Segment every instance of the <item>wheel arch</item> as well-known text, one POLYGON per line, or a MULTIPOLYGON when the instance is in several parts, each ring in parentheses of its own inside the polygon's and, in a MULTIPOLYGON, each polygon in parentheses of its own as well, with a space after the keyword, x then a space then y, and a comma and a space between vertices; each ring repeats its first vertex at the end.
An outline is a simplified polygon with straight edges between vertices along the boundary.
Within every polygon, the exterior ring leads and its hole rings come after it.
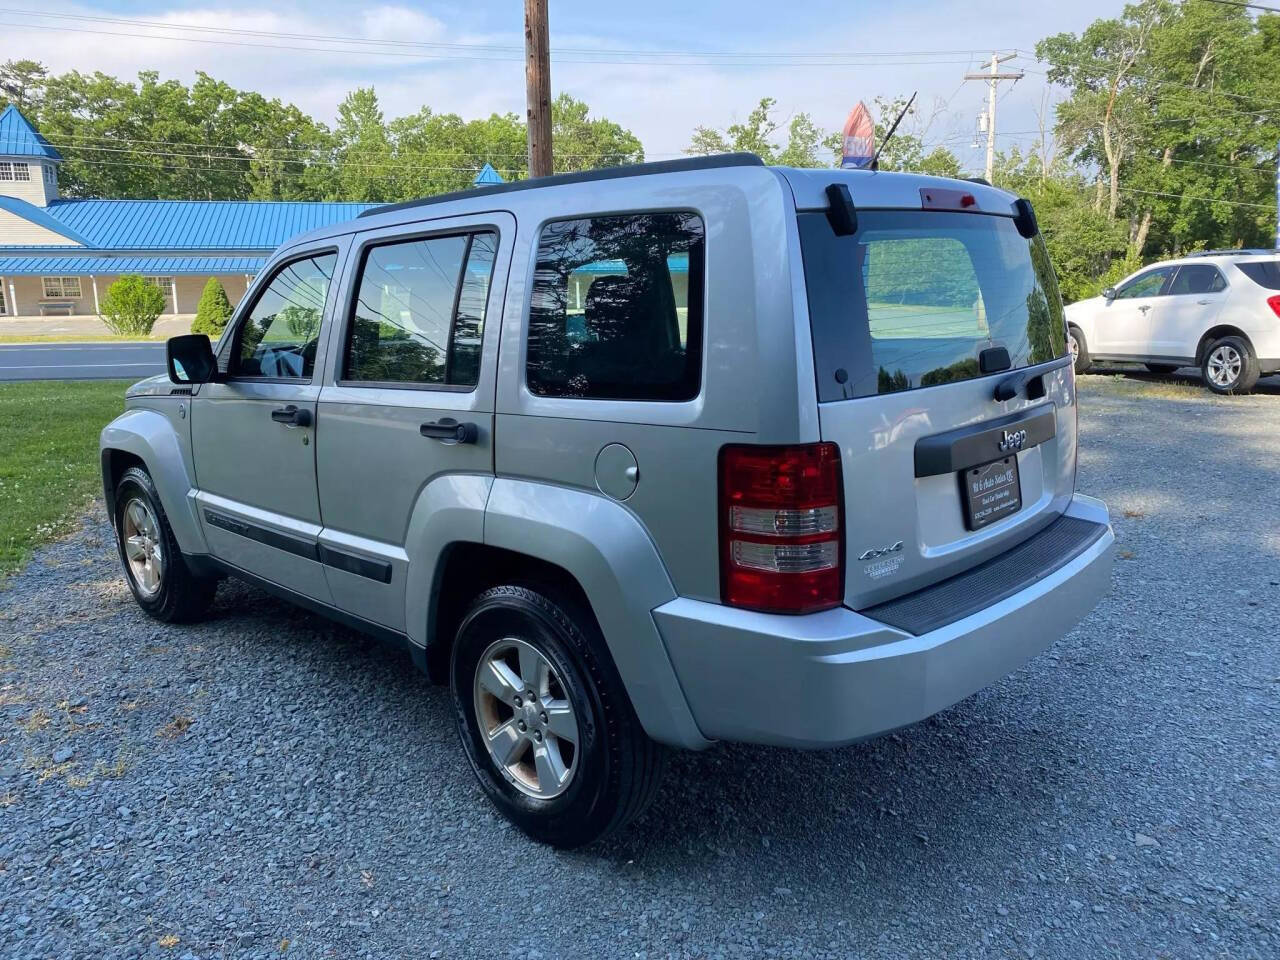
POLYGON ((426 666, 434 677, 446 663, 457 623, 472 598, 499 580, 531 583, 568 596, 595 620, 642 726, 653 739, 672 745, 698 749, 710 745, 696 725, 652 615, 653 609, 677 597, 655 545, 637 518, 623 506, 598 494, 530 481, 500 478, 494 480, 484 512, 483 541, 461 540, 448 544, 435 568, 430 585, 426 666))
POLYGON ((193 501, 189 495, 196 485, 180 440, 168 418, 155 410, 138 408, 127 411, 103 429, 100 439, 100 452, 104 494, 109 515, 114 523, 115 503, 114 491, 119 479, 130 466, 141 466, 151 476, 173 533, 183 553, 200 554, 208 552, 193 501))
POLYGON ((1256 351, 1250 338, 1243 330, 1236 326, 1229 324, 1217 324, 1204 333, 1197 344, 1195 360, 1197 366, 1203 364, 1209 346, 1215 341, 1224 337, 1237 337, 1243 340, 1250 350, 1256 355, 1256 351))

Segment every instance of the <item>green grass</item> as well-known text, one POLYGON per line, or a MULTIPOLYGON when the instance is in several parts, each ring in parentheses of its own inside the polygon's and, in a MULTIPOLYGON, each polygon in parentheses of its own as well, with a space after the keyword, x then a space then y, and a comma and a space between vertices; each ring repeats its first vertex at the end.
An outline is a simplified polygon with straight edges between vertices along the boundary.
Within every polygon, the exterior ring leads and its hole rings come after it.
POLYGON ((79 511, 102 487, 97 441, 102 427, 124 409, 124 391, 131 381, 0 383, 0 580, 17 570, 39 544, 66 531, 79 511))

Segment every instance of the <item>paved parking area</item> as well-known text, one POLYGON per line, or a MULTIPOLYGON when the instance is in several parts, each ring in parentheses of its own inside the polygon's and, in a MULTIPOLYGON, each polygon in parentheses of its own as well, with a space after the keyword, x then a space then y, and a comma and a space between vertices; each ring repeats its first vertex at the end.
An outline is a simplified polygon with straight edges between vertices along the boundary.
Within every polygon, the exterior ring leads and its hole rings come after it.
POLYGON ((417 675, 404 657, 242 586, 225 589, 210 623, 168 629, 138 614, 119 578, 106 524, 95 513, 74 536, 45 550, 0 592, 0 957, 529 957, 1277 957, 1280 939, 1280 389, 1220 400, 1194 387, 1112 375, 1082 379, 1080 488, 1110 501, 1121 549, 1111 594, 1077 630, 1016 675, 925 723, 873 743, 819 754, 735 746, 677 757, 654 807, 632 830, 603 846, 565 855, 532 844, 489 812, 457 745, 446 694, 417 675))

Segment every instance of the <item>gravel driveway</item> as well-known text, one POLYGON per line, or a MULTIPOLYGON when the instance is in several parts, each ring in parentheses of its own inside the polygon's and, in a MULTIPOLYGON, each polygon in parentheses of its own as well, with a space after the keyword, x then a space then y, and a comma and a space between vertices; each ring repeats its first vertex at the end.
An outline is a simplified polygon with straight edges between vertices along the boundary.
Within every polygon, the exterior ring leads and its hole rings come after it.
POLYGON ((1018 674, 921 725, 873 743, 819 754, 736 746, 677 757, 654 808, 631 830, 605 845, 565 855, 533 844, 494 816, 473 781, 452 728, 447 695, 414 672, 406 657, 240 585, 223 588, 212 621, 190 628, 163 627, 139 614, 122 583, 105 521, 94 511, 76 535, 45 550, 0 592, 0 957, 532 957, 1278 957, 1280 949, 1280 388, 1247 398, 1216 399, 1201 390, 1113 376, 1082 379, 1081 489, 1109 500, 1122 550, 1111 595, 1077 630, 1018 674))

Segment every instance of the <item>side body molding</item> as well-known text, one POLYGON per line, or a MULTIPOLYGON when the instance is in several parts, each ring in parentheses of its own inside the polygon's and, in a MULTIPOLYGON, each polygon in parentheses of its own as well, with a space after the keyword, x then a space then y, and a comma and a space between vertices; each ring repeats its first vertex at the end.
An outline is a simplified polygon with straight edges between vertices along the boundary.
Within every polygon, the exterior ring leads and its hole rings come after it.
POLYGON ((135 407, 128 410, 105 427, 100 436, 100 445, 105 495, 109 513, 114 516, 114 491, 109 488, 108 455, 110 451, 120 451, 134 455, 143 461, 154 482, 175 537, 183 553, 202 554, 208 551, 199 521, 194 497, 195 485, 193 471, 184 453, 182 442, 169 419, 159 411, 142 407, 135 407))
POLYGON ((697 727, 651 613, 655 608, 677 597, 655 545, 639 521, 623 507, 603 497, 583 491, 553 485, 500 477, 494 481, 485 513, 484 543, 533 556, 560 566, 574 576, 587 595, 636 712, 647 733, 661 743, 699 750, 711 745, 697 727))

